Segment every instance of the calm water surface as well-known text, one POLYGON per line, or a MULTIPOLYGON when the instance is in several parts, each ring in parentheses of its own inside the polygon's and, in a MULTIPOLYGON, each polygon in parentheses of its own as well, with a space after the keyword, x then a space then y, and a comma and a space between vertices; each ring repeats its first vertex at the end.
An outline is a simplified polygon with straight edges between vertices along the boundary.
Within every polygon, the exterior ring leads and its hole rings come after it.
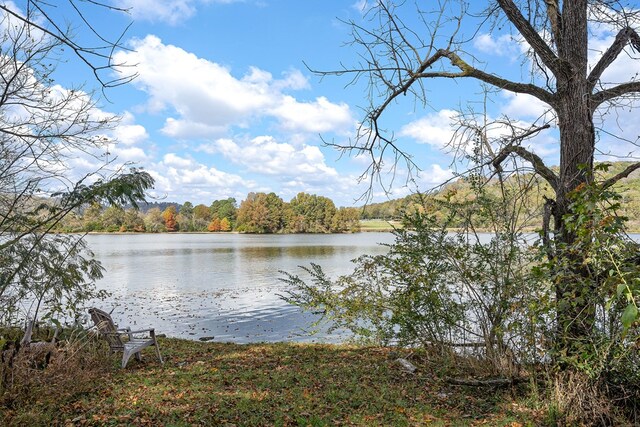
POLYGON ((351 260, 363 254, 381 254, 388 250, 378 243, 391 243, 394 237, 389 233, 360 233, 332 235, 252 235, 230 234, 151 234, 129 235, 88 235, 87 242, 107 271, 97 286, 114 294, 103 305, 122 326, 155 327, 157 332, 170 336, 197 339, 201 337, 215 337, 215 341, 231 341, 240 343, 266 341, 338 341, 340 336, 330 336, 321 333, 311 336, 306 332, 315 317, 285 303, 277 295, 286 292, 286 285, 279 280, 281 270, 298 274, 303 272, 297 266, 318 263, 332 277, 351 272, 353 267, 351 260))

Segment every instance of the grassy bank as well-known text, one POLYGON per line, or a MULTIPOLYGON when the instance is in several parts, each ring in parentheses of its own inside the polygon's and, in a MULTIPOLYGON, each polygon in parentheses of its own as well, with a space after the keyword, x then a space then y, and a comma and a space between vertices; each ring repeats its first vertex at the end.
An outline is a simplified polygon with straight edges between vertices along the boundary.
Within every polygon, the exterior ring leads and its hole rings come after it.
POLYGON ((442 378, 456 373, 454 368, 418 353, 409 357, 419 370, 413 374, 405 372, 394 360, 400 355, 392 349, 321 345, 269 344, 245 345, 194 342, 174 339, 162 339, 161 346, 166 362, 162 367, 151 352, 146 353, 142 363, 132 360, 126 370, 117 369, 117 355, 104 360, 105 368, 87 373, 81 381, 76 380, 77 393, 70 392, 73 385, 64 385, 66 393, 55 393, 55 387, 22 391, 31 394, 11 405, 4 400, 0 425, 121 425, 178 426, 195 425, 252 426, 308 426, 343 425, 367 426, 460 425, 500 425, 517 426, 534 424, 535 414, 521 409, 517 404, 518 389, 469 388, 451 385, 442 378))
POLYGON ((401 221, 390 220, 390 221, 375 219, 377 220, 360 220, 360 230, 363 232, 375 232, 392 231, 396 227, 402 227, 401 221))

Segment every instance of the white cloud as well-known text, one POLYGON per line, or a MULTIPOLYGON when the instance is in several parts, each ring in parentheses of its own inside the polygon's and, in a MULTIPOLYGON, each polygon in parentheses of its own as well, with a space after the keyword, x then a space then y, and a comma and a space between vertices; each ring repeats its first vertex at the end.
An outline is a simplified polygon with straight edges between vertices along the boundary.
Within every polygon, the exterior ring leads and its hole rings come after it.
POLYGON ((502 91, 502 96, 506 99, 506 103, 501 107, 501 112, 508 117, 515 119, 537 119, 543 117, 550 119, 552 117, 547 115, 551 107, 549 105, 530 95, 524 94, 518 94, 506 91, 502 91))
POLYGON ((135 123, 135 118, 131 113, 125 112, 120 122, 114 130, 114 137, 118 142, 120 144, 129 145, 133 145, 147 140, 149 136, 144 126, 135 123))
POLYGON ((220 3, 225 4, 232 3, 238 0, 115 0, 115 5, 120 8, 127 9, 134 20, 144 20, 154 22, 163 22, 171 25, 175 25, 184 21, 192 17, 196 13, 198 5, 209 3, 220 3))
POLYGON ((308 182, 315 182, 339 176, 336 170, 326 165, 324 155, 317 146, 304 145, 299 149, 290 144, 277 142, 272 136, 259 136, 245 144, 241 145, 230 139, 219 139, 211 144, 201 147, 202 151, 221 154, 234 163, 242 165, 245 169, 251 172, 288 178, 295 178, 304 180, 308 182))
POLYGON ((254 187, 255 183, 238 175, 225 172, 213 167, 200 163, 193 159, 179 156, 174 153, 167 153, 161 161, 153 164, 148 168, 149 172, 155 180, 155 194, 170 194, 172 201, 182 201, 189 200, 198 203, 209 203, 214 199, 245 194, 247 189, 254 187))
POLYGON ((345 104, 334 104, 322 96, 310 102, 297 100, 282 91, 308 88, 309 83, 300 71, 292 70, 286 73, 282 79, 274 79, 270 73, 253 66, 247 74, 239 78, 235 77, 227 67, 198 57, 175 46, 163 44, 158 37, 150 35, 143 39, 134 41, 132 45, 135 51, 115 53, 115 62, 135 67, 139 76, 133 83, 149 94, 148 109, 154 113, 170 109, 177 116, 167 118, 162 132, 175 138, 186 138, 219 135, 231 126, 247 126, 251 121, 264 117, 275 119, 284 130, 313 133, 345 130, 353 125, 349 106, 345 104))
POLYGON ((191 166, 193 162, 189 159, 183 158, 178 156, 174 153, 167 153, 163 158, 163 164, 171 167, 182 168, 187 168, 191 166))
POLYGON ((410 123, 401 128, 399 135, 414 138, 417 142, 428 144, 438 148, 442 148, 449 144, 454 136, 455 129, 451 125, 453 120, 459 113, 455 111, 447 109, 443 109, 436 113, 432 113, 428 114, 424 117, 410 123))
POLYGON ((183 139, 202 138, 213 135, 217 135, 222 133, 226 130, 225 126, 208 125, 203 123, 191 122, 183 120, 178 120, 170 117, 166 119, 164 127, 162 129, 163 133, 169 136, 183 139))
POLYGON ((277 106, 270 110, 272 114, 279 119, 282 127, 288 130, 318 133, 327 132, 339 128, 348 128, 353 122, 348 105, 343 103, 338 105, 330 102, 326 97, 320 97, 310 103, 303 103, 299 102, 290 96, 283 96, 277 106))
POLYGON ((515 56, 523 52, 523 44, 515 40, 511 34, 505 34, 495 37, 493 34, 478 34, 473 40, 473 46, 480 51, 487 54, 502 56, 515 56))
POLYGON ((150 160, 146 153, 142 148, 138 147, 121 147, 117 145, 109 151, 115 155, 120 163, 130 163, 132 162, 138 164, 150 160))
POLYGON ((367 11, 369 7, 369 5, 367 0, 357 0, 356 2, 352 4, 352 8, 361 13, 363 13, 367 11))
POLYGON ((430 170, 425 170, 418 172, 417 177, 417 183, 422 191, 428 190, 440 185, 453 177, 453 173, 451 169, 443 169, 440 165, 436 164, 432 164, 430 170))
POLYGON ((279 90, 290 89, 294 90, 309 89, 310 85, 308 79, 303 75, 301 71, 296 69, 293 69, 283 74, 283 79, 275 82, 273 86, 279 90))

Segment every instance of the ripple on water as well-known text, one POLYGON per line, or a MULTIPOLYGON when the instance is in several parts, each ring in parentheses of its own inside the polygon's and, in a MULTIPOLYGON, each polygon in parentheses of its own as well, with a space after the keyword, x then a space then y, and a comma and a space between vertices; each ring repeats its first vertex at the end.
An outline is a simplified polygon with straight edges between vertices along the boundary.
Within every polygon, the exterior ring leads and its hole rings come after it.
POLYGON ((194 339, 215 336, 217 341, 249 342, 260 341, 340 341, 341 337, 322 333, 310 337, 306 333, 317 317, 285 303, 278 295, 286 292, 286 284, 278 280, 281 270, 300 273, 298 266, 314 262, 323 265, 329 275, 335 276, 350 272, 352 268, 350 260, 366 253, 381 253, 387 251, 376 243, 382 241, 391 242, 390 234, 364 234, 350 235, 282 235, 260 236, 207 234, 147 235, 89 235, 86 241, 106 269, 104 278, 97 285, 113 293, 111 298, 101 303, 109 312, 114 306, 113 318, 123 326, 155 327, 156 331, 167 335, 194 339))

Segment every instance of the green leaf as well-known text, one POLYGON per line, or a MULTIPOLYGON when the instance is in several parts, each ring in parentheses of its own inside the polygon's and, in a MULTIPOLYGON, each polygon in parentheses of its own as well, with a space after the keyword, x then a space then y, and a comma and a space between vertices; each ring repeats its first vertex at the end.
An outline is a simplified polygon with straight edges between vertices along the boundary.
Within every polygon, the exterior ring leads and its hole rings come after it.
POLYGON ((626 290, 627 286, 625 283, 620 283, 617 287, 616 293, 619 298, 625 290, 626 290))
POLYGON ((626 308, 623 313, 621 319, 624 329, 628 329, 636 319, 638 315, 638 308, 631 302, 626 308))

